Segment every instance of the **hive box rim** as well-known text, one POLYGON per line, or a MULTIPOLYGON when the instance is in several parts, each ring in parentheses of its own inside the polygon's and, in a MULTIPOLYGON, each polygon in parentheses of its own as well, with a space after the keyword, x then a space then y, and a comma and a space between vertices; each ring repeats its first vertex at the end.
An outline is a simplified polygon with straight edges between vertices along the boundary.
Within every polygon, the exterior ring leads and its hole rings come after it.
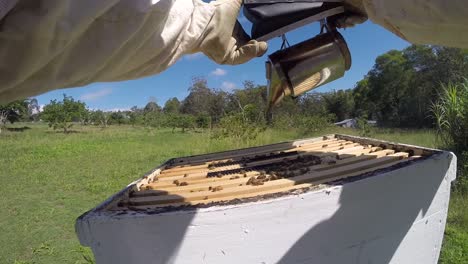
MULTIPOLYGON (((172 158, 146 173, 140 178, 134 181, 118 192, 112 195, 99 205, 82 214, 77 220, 77 222, 82 221, 86 218, 102 216, 118 218, 128 216, 134 217, 138 215, 159 214, 183 212, 192 212, 202 210, 215 210, 225 208, 232 206, 247 205, 250 203, 265 202, 269 202, 277 199, 281 199, 297 195, 297 192, 289 192, 263 196, 253 197, 258 199, 247 198, 234 202, 221 202, 205 205, 195 205, 181 208, 168 206, 169 210, 158 210, 134 211, 130 210, 122 211, 109 209, 138 186, 144 181, 162 169, 178 160, 190 159, 207 157, 212 155, 216 156, 248 150, 254 150, 272 146, 277 146, 287 144, 297 144, 312 140, 321 140, 325 137, 334 137, 352 140, 354 141, 372 144, 380 144, 418 150, 430 155, 421 159, 405 162, 401 165, 393 166, 361 175, 353 176, 351 180, 340 181, 331 187, 347 184, 367 178, 372 177, 376 174, 381 174, 386 172, 393 171, 417 162, 421 162, 428 158, 432 158, 439 155, 446 153, 452 156, 456 156, 448 151, 400 143, 364 137, 355 136, 343 134, 328 134, 323 136, 299 139, 264 145, 203 154, 172 158)), ((323 191, 323 189, 331 185, 321 185, 320 188, 311 188, 301 191, 301 193, 306 192, 323 191)))

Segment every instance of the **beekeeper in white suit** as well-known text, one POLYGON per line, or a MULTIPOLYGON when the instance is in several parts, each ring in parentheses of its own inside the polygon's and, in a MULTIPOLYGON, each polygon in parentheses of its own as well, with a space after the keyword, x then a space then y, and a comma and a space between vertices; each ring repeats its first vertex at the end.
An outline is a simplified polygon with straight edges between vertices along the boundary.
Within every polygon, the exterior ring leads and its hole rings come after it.
MULTIPOLYGON (((171 66, 184 54, 201 52, 217 63, 224 64, 241 64, 266 52, 268 44, 249 39, 236 20, 243 0, 219 0, 205 3, 200 0, 0 0, 0 103, 39 94, 46 91, 60 88, 81 86, 95 82, 128 80, 156 74, 171 66)), ((468 24, 468 5, 462 0, 346 0, 346 6, 353 14, 341 20, 341 27, 347 27, 364 21, 367 17, 410 42, 422 44, 437 44, 456 47, 468 47, 468 35, 466 31, 468 24)))

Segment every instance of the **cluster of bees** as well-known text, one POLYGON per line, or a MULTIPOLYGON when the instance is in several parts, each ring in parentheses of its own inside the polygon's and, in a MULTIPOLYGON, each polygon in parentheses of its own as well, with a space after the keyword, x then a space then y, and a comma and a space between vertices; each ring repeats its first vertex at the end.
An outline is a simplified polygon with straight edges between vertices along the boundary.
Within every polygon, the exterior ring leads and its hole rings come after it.
POLYGON ((208 169, 213 169, 219 167, 232 165, 237 164, 241 164, 246 167, 248 163, 275 158, 286 157, 288 156, 297 154, 297 152, 296 151, 292 152, 286 152, 282 151, 280 152, 273 152, 265 154, 260 155, 256 155, 252 157, 243 157, 238 160, 233 160, 233 159, 226 161, 214 162, 208 165, 208 169))
MULTIPOLYGON (((244 157, 241 159, 236 161, 232 160, 219 162, 214 162, 208 165, 209 169, 236 164, 240 164, 243 168, 221 171, 209 172, 207 177, 216 177, 220 178, 226 176, 230 176, 229 180, 244 178, 248 178, 247 182, 239 185, 239 186, 246 185, 255 186, 262 185, 266 182, 284 178, 288 178, 304 174, 310 172, 310 167, 315 165, 324 164, 332 164, 336 162, 336 157, 326 157, 322 158, 312 155, 300 155, 296 152, 291 153, 279 152, 275 153, 273 152, 265 155, 257 155, 253 157, 244 157), (268 164, 253 166, 249 166, 249 163, 281 157, 285 157, 281 161, 273 162, 268 164)), ((190 184, 182 179, 183 180, 174 180, 173 183, 177 186, 186 186, 190 184)), ((223 190, 223 186, 210 186, 208 190, 215 192, 223 190)), ((184 174, 184 178, 188 177, 188 174, 184 174)))
MULTIPOLYGON (((270 164, 257 166, 247 167, 240 169, 236 169, 225 171, 209 173, 208 177, 216 177, 220 178, 226 175, 232 175, 229 179, 249 178, 245 184, 253 186, 263 185, 265 182, 284 178, 288 178, 304 174, 309 172, 311 166, 322 164, 331 164, 337 161, 333 157, 321 158, 311 155, 300 155, 296 158, 292 159, 285 158, 281 161, 270 164), (257 175, 252 175, 248 172, 255 172, 257 175)), ((242 166, 252 162, 252 159, 258 160, 260 158, 268 157, 268 155, 262 155, 262 157, 256 156, 253 158, 243 158, 242 166)), ((217 164, 213 166, 219 165, 217 164)))

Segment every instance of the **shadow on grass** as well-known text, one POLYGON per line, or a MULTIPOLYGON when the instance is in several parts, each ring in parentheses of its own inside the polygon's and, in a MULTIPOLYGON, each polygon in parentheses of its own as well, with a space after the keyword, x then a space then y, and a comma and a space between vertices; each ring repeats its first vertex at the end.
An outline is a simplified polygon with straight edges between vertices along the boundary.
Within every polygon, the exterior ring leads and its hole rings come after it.
POLYGON ((32 129, 31 128, 27 126, 22 126, 24 127, 16 127, 10 128, 6 128, 7 131, 14 132, 24 132, 26 130, 32 129))
POLYGON ((84 134, 88 133, 86 131, 70 130, 69 130, 65 132, 62 130, 55 130, 53 131, 46 131, 46 133, 51 134, 84 134))

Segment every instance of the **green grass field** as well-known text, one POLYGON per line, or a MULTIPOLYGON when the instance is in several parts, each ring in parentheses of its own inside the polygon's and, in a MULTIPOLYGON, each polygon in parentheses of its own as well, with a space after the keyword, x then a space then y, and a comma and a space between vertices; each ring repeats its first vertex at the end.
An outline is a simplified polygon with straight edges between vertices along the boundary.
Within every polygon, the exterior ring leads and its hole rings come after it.
MULTIPOLYGON (((74 222, 78 216, 169 158, 224 150, 283 141, 302 137, 295 131, 279 131, 267 130, 256 140, 249 142, 239 142, 227 139, 213 140, 208 132, 173 133, 169 130, 151 130, 143 128, 121 127, 114 126, 104 130, 92 127, 77 127, 75 133, 68 134, 56 133, 42 125, 28 125, 32 128, 21 132, 6 131, 0 135, 0 213, 0 263, 88 263, 92 255, 89 249, 80 246, 74 232, 74 222)), ((443 263, 467 263, 468 255, 468 199, 460 194, 452 194, 448 224, 441 261, 443 263)), ((429 131, 378 130, 373 137, 382 139, 431 147, 436 147, 435 135, 429 131)), ((328 131, 317 133, 321 135, 334 132, 356 134, 356 131, 339 129, 336 131, 328 131)))

